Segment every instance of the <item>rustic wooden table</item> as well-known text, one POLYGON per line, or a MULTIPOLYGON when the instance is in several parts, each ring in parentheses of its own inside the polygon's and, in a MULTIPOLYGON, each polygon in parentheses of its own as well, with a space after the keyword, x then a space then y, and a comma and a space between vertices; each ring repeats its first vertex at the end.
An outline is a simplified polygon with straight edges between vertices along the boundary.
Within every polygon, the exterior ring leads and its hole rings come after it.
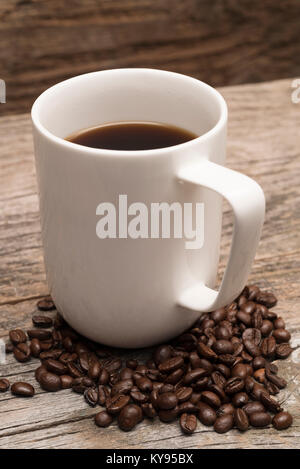
MULTIPOLYGON (((275 310, 283 316, 292 335, 292 345, 300 345, 299 279, 300 267, 300 141, 299 137, 300 119, 300 106, 291 102, 291 79, 252 85, 233 86, 221 90, 229 106, 228 166, 241 171, 254 178, 263 186, 267 201, 267 214, 261 241, 252 270, 250 281, 275 292, 279 299, 275 310)), ((0 376, 7 376, 12 381, 25 380, 35 385, 37 393, 33 399, 15 398, 8 393, 0 394, 0 448, 246 448, 300 448, 300 349, 296 349, 288 360, 279 363, 280 373, 288 379, 289 385, 278 397, 294 416, 294 425, 286 431, 278 432, 271 427, 264 430, 253 429, 241 435, 236 429, 224 435, 215 434, 211 429, 198 424, 197 432, 191 436, 183 436, 177 424, 143 421, 135 431, 128 434, 121 432, 115 424, 108 429, 100 429, 95 426, 91 416, 98 411, 87 406, 81 396, 67 390, 52 394, 43 392, 34 380, 33 373, 37 360, 33 359, 25 364, 17 363, 10 354, 5 365, 0 365, 0 376)), ((41 244, 37 192, 33 156, 30 118, 27 114, 0 118, 0 288, 0 337, 6 338, 8 330, 15 327, 29 327, 37 298, 47 294, 41 244)), ((230 244, 231 230, 231 220, 229 212, 225 206, 220 273, 224 267, 230 244)), ((146 355, 147 351, 129 352, 129 356, 146 355)))

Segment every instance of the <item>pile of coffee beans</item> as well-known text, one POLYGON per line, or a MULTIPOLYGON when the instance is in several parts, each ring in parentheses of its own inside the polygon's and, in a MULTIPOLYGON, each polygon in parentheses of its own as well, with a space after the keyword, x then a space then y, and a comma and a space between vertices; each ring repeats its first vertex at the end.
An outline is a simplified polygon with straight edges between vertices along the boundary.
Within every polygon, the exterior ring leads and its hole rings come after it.
MULTIPOLYGON (((286 386, 286 381, 277 375, 278 369, 273 360, 288 358, 293 349, 289 344, 290 334, 285 328, 284 320, 269 310, 278 302, 272 293, 262 291, 256 286, 247 286, 233 303, 224 308, 202 315, 192 328, 170 343, 158 346, 145 364, 131 358, 124 363, 114 350, 102 347, 84 338, 70 328, 58 313, 54 319, 41 313, 33 315, 32 322, 35 327, 26 332, 18 329, 9 332, 10 341, 7 345, 7 352, 12 352, 18 362, 27 362, 32 357, 39 358, 41 363, 35 372, 36 379, 44 390, 51 392, 69 388, 74 392, 82 394, 88 405, 93 407, 100 406, 104 409, 95 415, 95 423, 100 427, 108 427, 115 419, 123 431, 131 430, 144 419, 153 419, 157 417, 163 422, 168 423, 177 419, 183 432, 189 435, 196 430, 198 420, 204 425, 213 427, 216 432, 224 433, 235 427, 242 432, 247 430, 250 426, 262 428, 272 423, 277 430, 287 429, 292 423, 292 417, 273 396, 286 386)), ((29 383, 17 382, 11 386, 11 391, 15 396, 33 397, 35 390, 29 383)), ((56 307, 49 296, 37 303, 39 311, 50 311, 56 307)), ((10 385, 8 379, 0 379, 0 392, 9 391, 10 385)))

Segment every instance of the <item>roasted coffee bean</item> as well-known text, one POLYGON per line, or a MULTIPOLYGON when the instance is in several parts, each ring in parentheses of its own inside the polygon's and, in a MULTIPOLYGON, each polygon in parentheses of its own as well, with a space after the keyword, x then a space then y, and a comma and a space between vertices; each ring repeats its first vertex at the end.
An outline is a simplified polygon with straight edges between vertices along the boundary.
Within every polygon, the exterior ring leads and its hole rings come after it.
POLYGON ((155 351, 153 356, 154 362, 158 365, 171 358, 172 356, 172 350, 171 346, 167 345, 162 345, 158 347, 157 347, 155 351))
POLYGON ((53 373, 49 372, 44 372, 46 373, 41 373, 39 381, 41 387, 45 390, 51 392, 55 392, 61 389, 61 381, 59 376, 53 373))
POLYGON ((0 378, 0 392, 5 392, 9 389, 10 385, 10 383, 8 379, 4 378, 0 378))
POLYGON ((118 417, 118 424, 121 430, 125 431, 129 431, 132 429, 142 420, 143 416, 142 411, 140 407, 134 404, 130 404, 123 407, 118 417))
POLYGON ((252 363, 253 369, 255 370, 260 369, 265 367, 265 362, 266 362, 264 357, 260 356, 259 357, 255 357, 252 363))
POLYGON ((23 342, 16 345, 13 350, 14 356, 16 360, 22 363, 28 361, 30 358, 30 349, 27 343, 23 342))
POLYGON ((258 329, 256 330, 261 330, 261 329, 263 322, 263 318, 261 312, 258 310, 257 310, 253 312, 252 317, 252 324, 253 328, 258 329))
POLYGON ((271 398, 269 394, 266 392, 262 392, 260 396, 260 399, 265 408, 269 410, 270 412, 275 413, 281 412, 283 410, 280 405, 275 399, 271 398))
POLYGON ((247 351, 252 357, 256 357, 261 355, 261 351, 259 346, 252 340, 244 340, 244 345, 247 351))
POLYGON ((250 402, 244 406, 243 405, 243 409, 246 413, 249 416, 254 413, 260 413, 265 412, 265 408, 261 402, 257 401, 252 401, 254 402, 250 402))
POLYGON ((272 321, 274 321, 277 317, 276 313, 273 312, 268 310, 265 306, 261 305, 258 305, 260 311, 261 311, 263 318, 272 321))
POLYGON ((9 333, 9 337, 11 341, 14 345, 19 345, 17 344, 23 343, 27 341, 27 337, 24 331, 20 329, 14 329, 16 330, 11 330, 9 333))
POLYGON ((107 370, 110 373, 116 371, 118 371, 122 366, 122 361, 121 359, 113 358, 115 359, 107 360, 107 361, 103 363, 103 365, 107 370))
POLYGON ((253 390, 255 383, 254 379, 252 377, 248 376, 245 379, 245 389, 248 394, 250 394, 253 390))
POLYGON ((33 325, 36 327, 46 328, 50 328, 53 324, 52 318, 51 318, 47 316, 38 315, 34 315, 32 318, 33 325))
POLYGON ((261 332, 259 329, 253 328, 246 328, 242 335, 243 342, 248 341, 254 342, 254 344, 258 346, 260 344, 261 340, 261 332))
POLYGON ((273 325, 271 321, 265 319, 265 320, 262 321, 262 326, 261 324, 260 330, 263 336, 267 336, 271 333, 273 329, 273 325))
POLYGON ((232 402, 235 407, 241 407, 247 404, 249 400, 249 399, 248 395, 244 392, 239 392, 234 395, 232 399, 232 402))
POLYGON ((246 312, 242 310, 240 310, 237 314, 237 316, 238 320, 242 322, 245 326, 250 327, 252 322, 252 320, 251 315, 246 312))
POLYGON ((230 403, 226 403, 222 405, 221 405, 217 411, 217 417, 219 417, 223 415, 230 414, 232 415, 234 412, 234 406, 230 403))
POLYGON ((216 408, 220 407, 221 403, 221 401, 219 397, 216 393, 209 391, 205 391, 201 393, 201 401, 207 404, 212 407, 216 408))
POLYGON ((112 396, 119 394, 123 394, 125 395, 129 394, 133 387, 133 381, 130 379, 125 379, 127 380, 122 380, 118 382, 111 388, 111 392, 112 396))
POLYGON ((12 394, 17 396, 26 397, 33 397, 35 393, 34 387, 28 383, 24 382, 17 382, 13 384, 12 383, 11 390, 12 394))
POLYGON ((157 415, 157 413, 155 409, 151 403, 143 403, 145 404, 141 404, 141 407, 144 415, 149 418, 152 419, 156 417, 157 415))
POLYGON ((178 399, 175 393, 171 392, 168 392, 164 393, 158 395, 157 402, 158 408, 162 410, 167 410, 172 409, 176 407, 178 403, 178 399))
POLYGON ((273 356, 275 352, 276 348, 276 341, 274 337, 272 336, 269 337, 264 339, 261 344, 261 351, 263 356, 269 358, 273 356))
POLYGON ((212 426, 215 422, 217 417, 215 411, 212 407, 207 404, 203 402, 199 402, 198 405, 199 412, 198 413, 198 417, 201 423, 207 426, 212 426))
MULTIPOLYGON (((62 341, 61 339, 59 336, 59 334, 56 330, 56 335, 54 340, 56 340, 56 342, 62 342, 63 348, 67 351, 71 353, 74 349, 74 345, 72 339, 69 337, 65 337, 62 341)), ((54 339, 54 335, 53 333, 53 337, 54 339)))
POLYGON ((272 422, 273 425, 275 429, 279 430, 283 430, 288 428, 292 425, 293 421, 291 414, 285 411, 282 411, 273 417, 272 422))
POLYGON ((163 385, 159 390, 159 394, 160 394, 168 392, 174 392, 174 386, 171 384, 163 384, 163 385))
POLYGON ((113 415, 120 413, 121 410, 126 406, 127 406, 130 400, 130 396, 126 395, 119 394, 112 397, 108 406, 107 407, 107 412, 113 415))
POLYGON ((248 285, 248 299, 254 301, 255 301, 256 297, 260 292, 260 290, 258 286, 254 285, 250 285, 249 287, 248 285))
POLYGON ((130 397, 131 397, 133 401, 139 404, 145 403, 147 402, 149 398, 148 395, 143 393, 139 391, 131 391, 130 393, 130 397))
POLYGON ((98 413, 97 413, 94 418, 95 424, 100 427, 108 427, 113 421, 113 416, 111 415, 106 411, 102 411, 98 413))
POLYGON ((270 395, 274 395, 278 394, 280 390, 279 389, 277 386, 269 381, 266 381, 264 384, 267 391, 270 395))
POLYGON ((40 343, 38 339, 32 339, 30 345, 30 352, 33 357, 38 358, 41 352, 41 348, 40 343))
POLYGON ((245 383, 243 379, 239 377, 232 377, 227 381, 225 386, 224 389, 226 394, 234 394, 239 392, 242 391, 245 385, 245 383))
POLYGON ((89 388, 84 391, 84 397, 86 401, 91 407, 95 407, 97 405, 98 401, 98 392, 96 388, 89 388))
POLYGON ((266 375, 267 379, 277 386, 280 389, 282 389, 286 387, 287 383, 284 379, 274 374, 266 367, 266 375))
POLYGON ((225 414, 217 418, 214 424, 214 429, 216 432, 221 434, 224 433, 228 432, 229 430, 233 428, 234 423, 234 419, 233 415, 229 414, 225 414))
POLYGON ((269 292, 259 292, 256 296, 256 301, 261 304, 267 307, 267 308, 271 308, 277 304, 277 299, 273 293, 269 292))
POLYGON ((261 369, 256 370, 253 375, 256 380, 261 383, 264 383, 265 381, 265 368, 261 368, 261 369))
POLYGON ((250 423, 252 426, 261 428, 264 427, 268 426, 271 422, 271 418, 269 414, 266 412, 253 412, 255 413, 250 413, 249 417, 250 423))
POLYGON ((256 310, 256 304, 252 301, 248 301, 241 306, 241 310, 242 310, 250 315, 256 310))
POLYGON ((199 392, 194 392, 194 389, 193 392, 190 398, 190 402, 195 405, 198 403, 201 397, 201 393, 199 392))
POLYGON ((163 361, 164 362, 160 363, 158 367, 161 372, 164 373, 170 373, 182 367, 184 363, 184 361, 182 357, 178 356, 177 357, 173 357, 163 361))
POLYGON ((40 346, 42 351, 48 351, 52 349, 53 345, 53 340, 51 339, 46 341, 41 341, 40 339, 40 346))
POLYGON ((51 297, 49 296, 46 297, 38 301, 37 304, 38 309, 42 311, 49 311, 55 309, 55 306, 53 301, 51 297))
POLYGON ((228 400, 228 398, 225 393, 223 389, 219 386, 215 384, 210 382, 207 386, 207 390, 212 392, 216 394, 222 402, 227 402, 228 400))
POLYGON ((103 385, 108 384, 109 380, 109 375, 108 371, 104 368, 102 368, 99 375, 98 382, 99 384, 103 385))
POLYGON ((244 379, 245 379, 248 373, 248 370, 246 364, 242 363, 239 363, 233 367, 231 371, 232 377, 238 377, 244 379))
POLYGON ((276 348, 275 353, 277 358, 282 359, 286 359, 291 354, 293 350, 291 346, 289 344, 285 343, 282 343, 276 346, 276 348))
POLYGON ((145 392, 151 392, 153 388, 153 386, 152 382, 149 378, 145 377, 138 378, 140 379, 135 380, 135 382, 140 391, 145 392))
POLYGON ((133 359, 129 359, 131 360, 127 360, 126 363, 126 367, 131 368, 129 369, 135 370, 138 365, 138 361, 133 359))
POLYGON ((72 388, 73 382, 73 378, 71 376, 67 375, 64 375, 60 376, 61 385, 62 389, 67 389, 72 388))
POLYGON ((48 371, 49 371, 57 375, 63 375, 68 373, 68 367, 61 362, 50 358, 51 359, 45 360, 44 364, 48 371))
POLYGON ((204 358, 200 358, 199 364, 199 368, 202 368, 208 372, 208 374, 211 374, 214 369, 214 365, 208 360, 204 358))
POLYGON ((278 328, 273 331, 273 336, 275 339, 277 343, 287 343, 291 339, 291 335, 290 334, 286 329, 278 328))
POLYGON ((265 392, 265 387, 262 385, 258 383, 255 383, 252 390, 251 395, 251 397, 255 400, 260 400, 261 393, 264 392, 265 392))
POLYGON ((219 355, 218 358, 221 363, 226 365, 227 366, 232 367, 236 361, 236 357, 232 356, 234 355, 226 354, 221 354, 223 355, 219 355))
POLYGON ((183 432, 187 434, 191 434, 196 430, 197 424, 197 419, 195 415, 186 413, 183 413, 180 418, 180 426, 183 432))
POLYGON ((244 350, 243 350, 240 357, 237 358, 239 358, 246 363, 252 363, 253 359, 253 358, 254 357, 249 354, 244 350))
POLYGON ((277 320, 276 318, 273 324, 275 329, 285 329, 285 322, 282 317, 278 317, 277 320))
POLYGON ((35 371, 35 377, 38 382, 40 382, 41 375, 45 373, 47 373, 47 368, 43 365, 39 366, 35 371))
POLYGON ((215 331, 215 335, 216 339, 221 340, 227 340, 231 338, 232 336, 232 334, 228 327, 223 326, 219 325, 221 326, 216 327, 215 331))
POLYGON ((213 360, 217 358, 217 356, 215 352, 209 347, 203 343, 202 342, 198 342, 197 346, 197 350, 200 356, 205 358, 213 360))
MULTIPOLYGON (((41 352, 39 356, 40 359, 43 360, 52 359, 61 361, 62 363, 64 362, 60 360, 61 354, 62 356, 62 351, 59 349, 51 349, 53 350, 45 351, 41 352)), ((39 339, 34 339, 30 342, 34 342, 32 341, 37 340, 39 339)))
POLYGON ((230 368, 225 365, 221 363, 214 365, 215 370, 220 373, 224 376, 224 378, 228 379, 230 377, 231 373, 230 368))
POLYGON ((183 382, 185 385, 189 385, 195 382, 204 377, 208 375, 207 371, 202 368, 197 368, 188 372, 185 376, 183 380, 183 382))
POLYGON ((69 374, 74 378, 79 378, 83 376, 83 374, 80 370, 75 364, 71 362, 67 362, 66 365, 68 370, 68 374, 69 374))
POLYGON ((175 392, 178 402, 179 403, 181 403, 189 400, 191 397, 193 393, 193 389, 190 387, 182 387, 178 389, 175 392))
POLYGON ((90 378, 93 380, 97 380, 100 374, 101 370, 101 365, 99 361, 97 360, 92 360, 90 364, 89 363, 88 374, 89 378, 90 378))
POLYGON ((210 314, 211 318, 216 324, 222 321, 226 318, 226 309, 224 308, 220 308, 214 311, 210 314))
POLYGON ((208 377, 204 377, 200 379, 195 383, 194 383, 191 385, 194 391, 198 392, 206 389, 210 382, 208 377))
POLYGON ((98 388, 98 403, 103 406, 108 398, 110 397, 111 392, 109 388, 107 386, 103 385, 99 385, 98 388))
MULTIPOLYGON (((121 380, 132 379, 133 377, 134 371, 130 368, 126 367, 122 369, 120 373, 120 378, 121 380)), ((100 380, 100 377, 99 378, 100 380)))
POLYGON ((233 341, 233 354, 231 354, 235 357, 239 358, 239 356, 243 351, 244 347, 242 343, 236 342, 234 343, 233 341))
POLYGON ((178 407, 176 406, 175 408, 167 410, 159 410, 158 415, 160 420, 165 423, 169 423, 174 421, 178 416, 178 407))
MULTIPOLYGON (((174 385, 178 383, 184 375, 185 371, 184 369, 178 369, 176 370, 170 374, 168 376, 165 380, 165 383, 173 384, 174 385)), ((158 378, 162 377, 158 375, 154 377, 156 378, 158 378)), ((149 374, 149 378, 151 377, 149 374)))
POLYGON ((36 338, 40 340, 41 341, 46 341, 50 339, 52 339, 52 335, 51 331, 42 329, 31 329, 27 331, 27 333, 30 339, 36 338))
POLYGON ((232 354, 234 351, 233 344, 228 340, 220 339, 222 340, 219 340, 215 341, 212 347, 214 351, 215 352, 219 355, 226 354, 232 354))
POLYGON ((194 351, 190 353, 189 358, 189 359, 191 366, 192 369, 199 368, 201 368, 200 364, 201 360, 197 352, 194 351))
POLYGON ((184 413, 192 413, 196 414, 198 411, 198 407, 190 401, 186 401, 181 403, 175 408, 178 410, 178 415, 180 415, 184 413))
POLYGON ((248 429, 249 425, 249 421, 248 417, 246 413, 243 409, 239 408, 236 408, 234 412, 234 423, 239 430, 241 431, 245 431, 248 429))

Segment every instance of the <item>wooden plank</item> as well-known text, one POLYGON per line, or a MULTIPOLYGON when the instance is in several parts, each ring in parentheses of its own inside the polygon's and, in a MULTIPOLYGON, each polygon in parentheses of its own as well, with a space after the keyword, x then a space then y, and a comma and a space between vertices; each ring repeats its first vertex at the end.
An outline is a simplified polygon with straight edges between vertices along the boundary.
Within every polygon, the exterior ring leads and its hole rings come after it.
MULTIPOLYGON (((246 85, 221 89, 229 105, 228 166, 241 171, 255 178, 264 188, 267 201, 267 214, 262 238, 249 281, 258 283, 262 287, 274 290, 280 301, 274 310, 284 317, 288 327, 293 333, 292 344, 300 347, 299 290, 300 252, 298 232, 300 228, 299 198, 300 156, 297 133, 300 123, 299 106, 290 103, 291 79, 256 85, 246 85)), ((294 425, 285 432, 277 432, 271 427, 264 431, 252 429, 244 435, 235 430, 225 435, 218 435, 199 423, 196 433, 190 437, 183 436, 177 424, 164 425, 159 422, 144 422, 130 435, 122 432, 114 425, 108 429, 99 429, 94 425, 92 415, 97 411, 87 406, 82 397, 68 390, 53 394, 46 393, 35 383, 33 375, 37 360, 33 359, 25 364, 16 363, 10 354, 5 365, 0 365, 0 376, 8 376, 12 382, 23 379, 35 385, 37 393, 33 399, 14 398, 8 393, 0 395, 0 448, 206 448, 300 448, 300 388, 299 375, 300 349, 298 348, 287 361, 279 362, 280 372, 289 382, 288 386, 278 397, 294 415, 294 425)), ((30 122, 28 114, 0 119, 0 338, 6 338, 8 330, 14 327, 28 328, 31 323, 31 315, 36 309, 36 299, 47 292, 42 255, 30 122)), ((231 217, 226 205, 223 227, 220 274, 224 268, 230 245, 231 217)), ((129 352, 123 356, 148 357, 149 351, 129 352)))
POLYGON ((74 75, 106 68, 131 67, 146 67, 167 69, 192 75, 216 86, 268 80, 300 74, 299 56, 300 52, 298 19, 300 11, 299 0, 287 0, 283 2, 248 0, 236 2, 228 0, 100 0, 53 0, 46 2, 31 0, 2 0, 0 7, 0 77, 7 81, 7 104, 1 108, 0 112, 11 113, 28 112, 33 101, 41 91, 57 82, 74 75))

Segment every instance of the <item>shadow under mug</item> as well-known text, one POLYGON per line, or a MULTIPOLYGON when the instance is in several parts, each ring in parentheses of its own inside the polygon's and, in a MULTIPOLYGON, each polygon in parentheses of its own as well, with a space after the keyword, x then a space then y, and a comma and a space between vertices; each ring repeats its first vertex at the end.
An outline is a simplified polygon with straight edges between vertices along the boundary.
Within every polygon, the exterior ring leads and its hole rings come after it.
POLYGON ((127 348, 150 346, 172 338, 192 325, 201 313, 222 307, 237 297, 245 285, 257 247, 264 218, 265 204, 263 192, 258 184, 246 176, 225 167, 227 109, 225 101, 217 91, 201 81, 180 74, 151 69, 115 69, 81 75, 58 84, 44 92, 33 105, 32 114, 36 164, 38 180, 43 241, 47 280, 57 308, 71 326, 83 335, 103 344, 127 348), (120 194, 127 195, 128 204, 140 202, 149 207, 153 203, 202 203, 204 208, 203 245, 200 249, 186 249, 185 238, 131 238, 99 239, 96 234, 97 206, 104 201, 117 207, 120 194), (79 130, 104 123, 121 121, 153 121, 178 126, 199 135, 196 139, 179 145, 161 149, 137 151, 117 151, 88 148, 66 141, 65 137, 79 130), (214 290, 218 266, 222 215, 222 196, 230 203, 234 216, 233 237, 229 259, 219 291, 214 290))

